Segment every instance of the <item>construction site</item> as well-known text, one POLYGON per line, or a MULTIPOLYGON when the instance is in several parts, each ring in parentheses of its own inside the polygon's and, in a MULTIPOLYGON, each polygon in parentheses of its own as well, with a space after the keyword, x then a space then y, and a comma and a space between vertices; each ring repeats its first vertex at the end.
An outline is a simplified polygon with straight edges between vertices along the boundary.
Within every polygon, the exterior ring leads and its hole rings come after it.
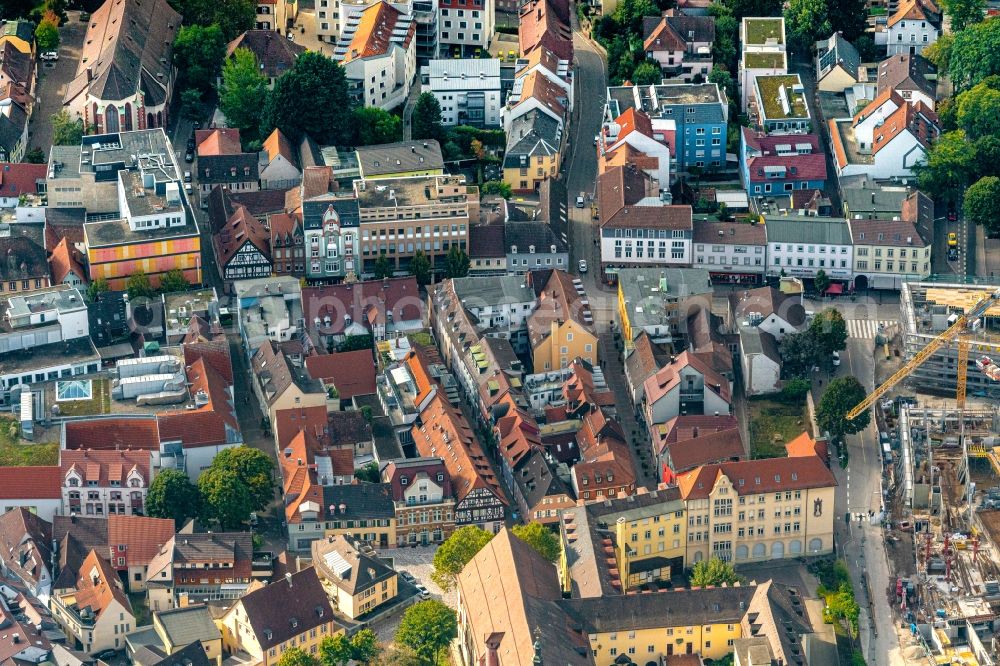
POLYGON ((901 291, 902 324, 897 336, 885 343, 886 360, 899 351, 900 363, 886 371, 892 374, 851 413, 874 406, 883 464, 884 530, 886 553, 893 578, 886 591, 897 614, 895 624, 906 664, 962 664, 968 666, 993 666, 1000 663, 1000 643, 995 636, 1000 627, 1000 410, 1000 373, 993 359, 1000 360, 1000 291, 998 287, 910 282, 901 291))

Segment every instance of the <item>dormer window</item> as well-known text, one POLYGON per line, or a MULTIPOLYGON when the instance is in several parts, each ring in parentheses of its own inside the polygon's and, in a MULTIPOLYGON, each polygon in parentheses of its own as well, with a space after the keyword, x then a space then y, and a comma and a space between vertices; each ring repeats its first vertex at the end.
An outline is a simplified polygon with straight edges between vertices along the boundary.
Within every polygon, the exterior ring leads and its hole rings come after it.
POLYGON ((444 481, 444 477, 443 473, 438 473, 436 478, 438 482, 442 482, 444 481))
POLYGON ((250 174, 250 168, 248 167, 244 167, 244 176, 248 177, 250 174))
POLYGON ((79 487, 79 479, 75 477, 70 477, 68 480, 68 485, 71 487, 79 487))

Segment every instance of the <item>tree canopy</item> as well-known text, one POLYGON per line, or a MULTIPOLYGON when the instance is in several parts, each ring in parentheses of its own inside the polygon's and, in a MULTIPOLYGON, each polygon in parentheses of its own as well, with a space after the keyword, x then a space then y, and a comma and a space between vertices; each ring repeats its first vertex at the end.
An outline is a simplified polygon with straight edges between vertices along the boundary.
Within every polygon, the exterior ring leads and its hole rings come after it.
POLYGON ((828 13, 828 6, 826 0, 788 0, 784 15, 789 43, 793 49, 802 54, 808 54, 814 43, 818 40, 830 36, 832 28, 828 13))
POLYGON ((362 107, 354 109, 353 128, 355 133, 354 146, 365 146, 396 142, 402 140, 403 136, 402 119, 398 116, 377 107, 362 107))
POLYGON ((62 109, 51 116, 50 120, 53 132, 53 145, 79 145, 84 132, 84 128, 82 119, 72 119, 66 109, 62 109))
POLYGON ((710 559, 700 561, 694 564, 690 579, 691 586, 696 587, 720 586, 724 584, 731 585, 742 580, 736 573, 732 564, 717 557, 711 557, 710 559))
POLYGON ((174 41, 174 61, 185 85, 208 93, 214 86, 216 75, 225 57, 226 51, 226 40, 220 27, 216 24, 207 25, 189 24, 181 26, 174 41))
POLYGON ((226 528, 238 528, 248 520, 251 512, 263 510, 272 498, 273 487, 272 474, 273 462, 263 451, 243 446, 226 449, 216 455, 209 467, 198 479, 198 485, 205 502, 206 513, 226 528))
POLYGON ((659 65, 655 62, 648 60, 644 60, 636 66, 631 77, 632 82, 636 85, 647 85, 660 84, 664 77, 659 65))
POLYGON ((268 133, 277 126, 292 142, 299 142, 306 133, 321 145, 348 145, 351 141, 352 129, 348 126, 352 116, 349 111, 352 107, 348 94, 345 72, 341 65, 323 54, 313 51, 306 51, 297 58, 292 68, 279 78, 267 99, 265 108, 263 125, 268 133))
POLYGON ((440 142, 444 140, 445 134, 442 124, 442 120, 440 103, 432 93, 426 92, 420 94, 414 106, 411 116, 411 135, 413 140, 428 139, 434 139, 440 142))
POLYGON ((380 253, 374 262, 374 272, 376 280, 391 277, 394 271, 393 263, 385 253, 380 253))
POLYGON ((126 281, 126 290, 130 298, 134 299, 140 297, 149 298, 156 294, 149 277, 142 271, 140 270, 130 276, 126 281))
POLYGON ((984 176, 966 190, 964 197, 964 213, 967 218, 974 223, 983 226, 989 235, 1000 232, 1000 178, 993 176, 984 176))
POLYGON ((963 30, 954 34, 949 60, 949 73, 956 90, 960 91, 975 85, 987 77, 1000 73, 1000 19, 991 18, 968 26, 963 30))
POLYGON ((460 249, 459 245, 453 244, 449 249, 445 259, 446 263, 446 276, 450 278, 464 277, 468 275, 470 264, 470 259, 466 252, 460 249))
POLYGON ((821 430, 829 432, 833 437, 838 439, 847 434, 855 434, 868 426, 871 415, 870 410, 866 410, 851 422, 846 419, 846 414, 866 397, 867 393, 864 388, 854 376, 844 376, 832 380, 824 393, 817 407, 816 416, 817 423, 821 430))
POLYGON ((222 67, 222 83, 219 89, 219 105, 229 126, 241 128, 241 139, 248 140, 259 139, 263 112, 266 106, 268 93, 267 80, 261 73, 256 55, 247 48, 237 48, 231 57, 226 59, 222 67))
POLYGON ((927 156, 926 162, 916 167, 920 189, 936 197, 944 197, 957 194, 963 190, 971 180, 975 164, 975 154, 969 148, 969 141, 964 130, 959 129, 942 134, 938 141, 933 144, 927 156))
POLYGON ((426 285, 430 283, 432 271, 432 267, 430 259, 422 250, 418 250, 411 259, 409 269, 411 274, 415 277, 419 285, 426 285))
POLYGON ((956 119, 957 126, 965 131, 966 136, 970 141, 986 136, 1000 136, 1000 91, 989 84, 997 82, 994 76, 987 80, 982 82, 959 94, 955 99, 956 119))
POLYGON ((171 269, 164 274, 161 278, 159 291, 162 293, 170 293, 184 291, 190 288, 190 284, 181 269, 171 269))
POLYGON ((434 572, 430 575, 433 581, 446 591, 451 589, 457 576, 463 568, 492 538, 492 534, 474 525, 468 525, 455 530, 439 547, 436 551, 433 560, 434 572))
POLYGON ((551 530, 537 522, 532 522, 526 525, 515 525, 512 530, 513 534, 528 544, 546 560, 554 563, 559 557, 561 549, 559 537, 551 530))
POLYGON ((345 666, 353 661, 364 663, 373 662, 381 651, 376 634, 370 629, 366 628, 359 631, 349 638, 343 634, 323 639, 319 648, 319 657, 318 661, 321 666, 345 666))
POLYGON ((416 604, 405 611, 396 634, 396 641, 410 648, 422 659, 431 664, 437 664, 440 655, 457 636, 457 619, 454 611, 443 603, 436 600, 427 600, 416 604))
POLYGON ((164 469, 157 474, 150 486, 146 502, 146 509, 150 516, 162 518, 172 518, 179 530, 189 519, 199 517, 201 510, 201 496, 196 486, 191 483, 187 475, 179 470, 169 469, 164 469))
POLYGON ((307 653, 299 647, 294 647, 283 652, 277 663, 280 666, 318 666, 319 662, 315 657, 307 653))
POLYGON ((43 52, 56 50, 60 43, 60 38, 58 30, 58 18, 50 12, 46 12, 46 14, 39 23, 35 30, 35 38, 38 51, 43 52))
POLYGON ((945 14, 950 18, 950 27, 952 33, 957 33, 963 30, 969 25, 982 21, 986 8, 986 4, 985 0, 942 0, 942 4, 945 14))
POLYGON ((845 350, 848 335, 846 322, 840 311, 834 308, 827 308, 814 317, 810 325, 809 333, 815 337, 822 353, 828 357, 835 351, 845 350))
POLYGON ((225 42, 229 42, 244 32, 254 28, 256 21, 256 9, 257 3, 253 0, 171 0, 171 5, 183 16, 185 24, 205 26, 217 25, 221 31, 225 42))

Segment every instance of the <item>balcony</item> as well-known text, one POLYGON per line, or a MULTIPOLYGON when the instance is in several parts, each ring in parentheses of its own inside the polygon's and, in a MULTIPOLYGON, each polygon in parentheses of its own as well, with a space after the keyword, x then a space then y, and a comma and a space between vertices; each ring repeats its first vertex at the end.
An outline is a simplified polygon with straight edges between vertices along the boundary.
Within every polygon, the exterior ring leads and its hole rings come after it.
POLYGON ((252 556, 252 577, 255 579, 265 579, 269 580, 273 575, 274 571, 274 554, 269 551, 255 551, 252 556))

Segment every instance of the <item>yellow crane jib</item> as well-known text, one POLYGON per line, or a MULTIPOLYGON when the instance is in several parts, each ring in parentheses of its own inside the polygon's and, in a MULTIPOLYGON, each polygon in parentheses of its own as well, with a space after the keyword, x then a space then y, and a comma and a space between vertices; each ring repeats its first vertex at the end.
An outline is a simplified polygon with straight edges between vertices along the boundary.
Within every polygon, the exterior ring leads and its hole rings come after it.
MULTIPOLYGON (((852 420, 868 409, 884 395, 943 346, 965 331, 971 323, 979 319, 991 307, 1000 302, 1000 288, 998 290, 985 296, 978 301, 963 315, 959 316, 955 322, 939 335, 933 339, 888 379, 870 393, 866 398, 847 413, 846 418, 852 420)), ((964 399, 965 388, 962 384, 958 389, 958 394, 964 399)), ((966 346, 966 360, 968 355, 966 346)))

